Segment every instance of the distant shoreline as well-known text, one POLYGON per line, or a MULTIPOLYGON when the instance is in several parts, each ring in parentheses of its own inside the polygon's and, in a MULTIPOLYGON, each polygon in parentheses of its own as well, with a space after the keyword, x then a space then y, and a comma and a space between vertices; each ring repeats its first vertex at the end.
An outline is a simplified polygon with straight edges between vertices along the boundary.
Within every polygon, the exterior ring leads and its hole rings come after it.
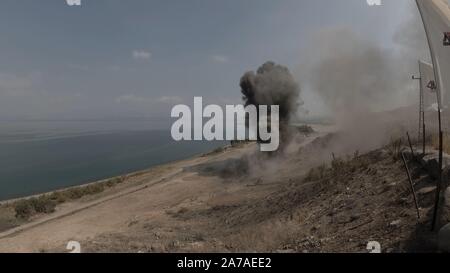
MULTIPOLYGON (((205 151, 194 152, 193 154, 187 155, 180 158, 171 160, 164 162, 153 164, 151 164, 147 167, 137 169, 133 171, 125 172, 117 174, 118 175, 105 176, 99 179, 86 180, 73 185, 64 186, 58 187, 53 189, 40 191, 35 193, 19 195, 15 197, 9 198, 0 199, 0 205, 11 203, 24 199, 32 198, 50 194, 57 192, 65 191, 73 189, 86 187, 92 185, 103 183, 105 183, 111 180, 120 178, 133 176, 148 172, 158 167, 159 167, 183 161, 188 160, 207 155, 213 152, 218 149, 226 148, 226 147, 230 146, 230 142, 225 142, 215 147, 211 147, 205 151)), ((300 124, 292 124, 295 126, 299 126, 300 124)), ((110 134, 111 132, 101 134, 110 134)), ((321 125, 318 127, 325 126, 326 125, 321 125)), ((301 123, 302 125, 307 123, 301 123)), ((97 134, 92 136, 98 136, 97 134)))
POLYGON ((183 162, 184 161, 188 161, 203 157, 212 154, 219 149, 226 149, 231 146, 228 144, 223 145, 205 152, 200 152, 193 155, 187 156, 185 158, 177 159, 162 163, 153 165, 146 168, 135 171, 125 173, 118 175, 108 177, 97 180, 90 181, 77 185, 69 186, 34 194, 20 196, 18 197, 5 199, 0 201, 0 206, 12 204, 18 201, 26 199, 37 198, 42 196, 49 195, 55 193, 66 191, 73 189, 82 188, 98 184, 105 183, 115 179, 126 178, 126 179, 148 173, 160 167, 168 166, 183 162))

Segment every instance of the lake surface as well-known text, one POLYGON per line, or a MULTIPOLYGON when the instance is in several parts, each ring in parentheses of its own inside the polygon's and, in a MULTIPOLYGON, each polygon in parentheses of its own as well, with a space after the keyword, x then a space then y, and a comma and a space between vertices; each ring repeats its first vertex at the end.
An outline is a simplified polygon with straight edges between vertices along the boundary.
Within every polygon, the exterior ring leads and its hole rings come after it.
POLYGON ((138 130, 131 125, 123 126, 124 128, 103 124, 103 128, 90 123, 95 130, 89 126, 63 123, 40 124, 35 122, 16 124, 0 122, 0 200, 20 197, 86 183, 110 177, 145 169, 156 165, 187 158, 210 151, 218 147, 226 145, 225 141, 209 142, 204 141, 180 142, 173 141, 168 130, 150 130, 143 126, 138 130))

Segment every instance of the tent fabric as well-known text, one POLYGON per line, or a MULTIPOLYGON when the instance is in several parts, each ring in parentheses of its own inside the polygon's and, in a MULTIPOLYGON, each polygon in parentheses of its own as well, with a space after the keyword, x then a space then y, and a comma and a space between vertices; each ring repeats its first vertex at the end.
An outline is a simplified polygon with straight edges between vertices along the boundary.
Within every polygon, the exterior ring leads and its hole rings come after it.
POLYGON ((432 105, 437 103, 436 84, 435 82, 433 66, 430 64, 424 61, 419 61, 419 68, 421 81, 420 92, 423 94, 424 104, 425 109, 429 109, 432 105))
POLYGON ((450 45, 447 45, 446 41, 450 33, 450 7, 447 0, 416 0, 425 28, 430 48, 437 88, 440 99, 439 104, 441 108, 448 106, 450 98, 450 45))

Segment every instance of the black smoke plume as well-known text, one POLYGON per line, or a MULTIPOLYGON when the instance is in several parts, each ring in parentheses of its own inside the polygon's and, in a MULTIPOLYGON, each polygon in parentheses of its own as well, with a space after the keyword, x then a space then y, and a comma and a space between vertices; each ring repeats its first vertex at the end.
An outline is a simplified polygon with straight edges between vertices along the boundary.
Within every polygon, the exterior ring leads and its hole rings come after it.
POLYGON ((280 130, 281 144, 289 138, 289 130, 288 123, 295 117, 299 107, 302 103, 300 100, 300 88, 288 68, 278 65, 273 62, 266 62, 255 72, 251 71, 244 74, 240 81, 241 93, 242 91, 245 106, 252 105, 258 107, 261 105, 268 105, 270 110, 270 105, 278 105, 279 107, 280 130))

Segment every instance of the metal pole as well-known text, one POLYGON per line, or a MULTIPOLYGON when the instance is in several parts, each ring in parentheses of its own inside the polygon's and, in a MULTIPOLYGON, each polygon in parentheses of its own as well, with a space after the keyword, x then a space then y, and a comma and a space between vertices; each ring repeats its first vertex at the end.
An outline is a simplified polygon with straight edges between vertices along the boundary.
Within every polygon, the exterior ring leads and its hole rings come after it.
POLYGON ((411 141, 410 137, 409 132, 407 132, 407 136, 409 145, 410 146, 411 154, 414 159, 416 159, 415 156, 415 155, 411 141))
POLYGON ((439 130, 439 175, 438 180, 436 186, 435 201, 433 214, 432 231, 434 231, 436 227, 438 218, 439 209, 440 197, 442 181, 442 177, 443 157, 443 134, 442 129, 441 114, 441 110, 439 105, 438 108, 439 130))
POLYGON ((423 155, 425 155, 426 151, 426 131, 425 116, 425 112, 421 113, 423 114, 423 141, 422 143, 423 147, 422 146, 423 150, 423 155))
POLYGON ((417 213, 417 216, 419 220, 420 218, 420 211, 416 195, 414 188, 413 183, 409 169, 403 152, 402 153, 402 158, 407 174, 411 190, 414 200, 417 213))
POLYGON ((421 77, 417 77, 413 75, 412 78, 414 80, 419 80, 420 84, 419 82, 419 118, 418 135, 417 142, 420 143, 420 139, 422 138, 422 133, 424 121, 424 114, 423 116, 424 110, 424 96, 422 88, 422 79, 421 77))

